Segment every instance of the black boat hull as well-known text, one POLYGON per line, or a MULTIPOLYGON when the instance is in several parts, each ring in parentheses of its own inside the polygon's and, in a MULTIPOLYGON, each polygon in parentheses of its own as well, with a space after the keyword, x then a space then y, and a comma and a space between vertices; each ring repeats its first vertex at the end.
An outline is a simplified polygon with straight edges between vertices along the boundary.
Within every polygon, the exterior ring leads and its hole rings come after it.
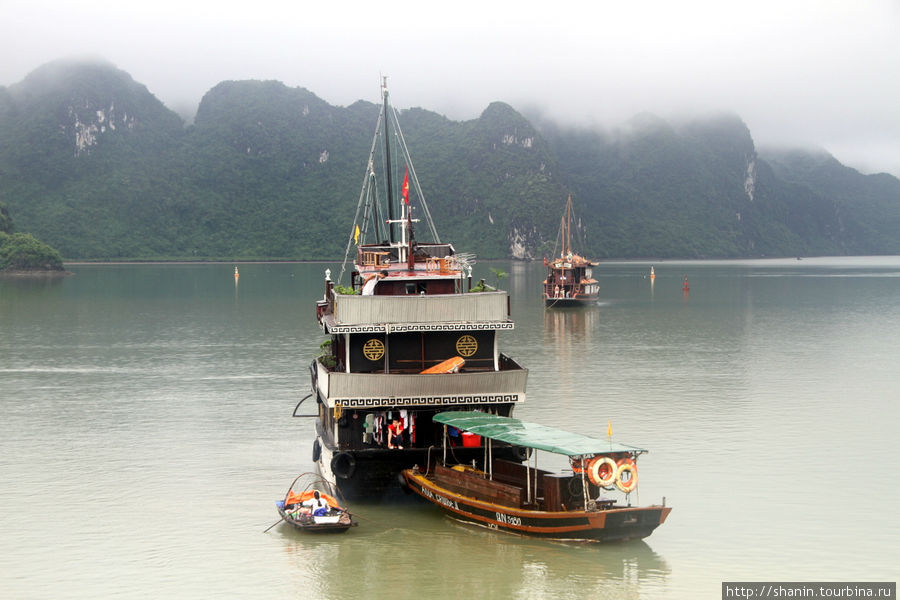
MULTIPOLYGON (((441 448, 386 449, 382 448, 358 450, 340 451, 330 448, 319 438, 321 450, 317 467, 324 478, 334 482, 345 499, 359 501, 373 501, 389 498, 400 498, 409 494, 401 472, 417 465, 422 466, 433 463, 441 458, 441 448)), ((481 466, 484 456, 484 447, 453 447, 452 452, 455 461, 481 466)), ((518 447, 494 448, 493 454, 495 458, 521 462, 525 458, 518 447)))
POLYGON ((573 298, 563 298, 545 297, 545 306, 549 308, 556 308, 579 307, 587 306, 596 304, 599 299, 599 295, 594 295, 592 296, 585 296, 573 298))

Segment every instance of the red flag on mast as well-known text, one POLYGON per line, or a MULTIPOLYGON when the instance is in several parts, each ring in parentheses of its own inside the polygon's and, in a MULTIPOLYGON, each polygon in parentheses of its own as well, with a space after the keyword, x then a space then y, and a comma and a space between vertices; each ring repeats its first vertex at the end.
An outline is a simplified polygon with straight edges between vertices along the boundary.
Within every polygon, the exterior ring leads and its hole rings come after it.
POLYGON ((405 174, 401 190, 402 197, 405 203, 409 206, 409 191, 408 168, 408 164, 405 170, 405 174))

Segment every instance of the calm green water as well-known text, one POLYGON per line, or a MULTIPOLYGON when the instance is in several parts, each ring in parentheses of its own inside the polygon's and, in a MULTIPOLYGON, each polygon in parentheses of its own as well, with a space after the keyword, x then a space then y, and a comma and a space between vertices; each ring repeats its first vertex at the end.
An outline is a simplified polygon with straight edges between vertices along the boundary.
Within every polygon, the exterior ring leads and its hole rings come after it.
POLYGON ((324 264, 247 264, 235 288, 232 265, 138 265, 70 266, 77 275, 58 281, 0 280, 0 596, 11 598, 88 598, 109 597, 354 599, 359 598, 719 598, 721 580, 897 580, 900 573, 899 417, 900 413, 900 257, 769 261, 657 263, 655 284, 648 279, 649 263, 609 263, 595 269, 603 290, 601 305, 587 309, 545 311, 540 300, 540 264, 478 264, 475 275, 492 281, 488 266, 505 268, 517 330, 502 335, 504 350, 530 368, 528 399, 516 416, 602 436, 611 420, 615 439, 651 449, 641 460, 640 502, 666 502, 674 508, 669 520, 644 542, 602 546, 533 541, 454 524, 429 506, 358 505, 362 526, 340 537, 308 537, 279 525, 263 533, 278 518, 273 505, 296 474, 311 469, 312 420, 291 418, 292 409, 309 388, 307 364, 323 339, 315 323, 313 303, 321 295, 324 264), (689 275, 690 293, 682 292, 682 276, 689 275))

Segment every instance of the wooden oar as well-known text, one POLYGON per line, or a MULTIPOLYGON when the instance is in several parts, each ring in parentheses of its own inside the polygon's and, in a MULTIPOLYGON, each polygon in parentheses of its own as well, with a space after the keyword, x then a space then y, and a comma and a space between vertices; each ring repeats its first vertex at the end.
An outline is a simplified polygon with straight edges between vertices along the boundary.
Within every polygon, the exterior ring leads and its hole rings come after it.
POLYGON ((277 521, 264 530, 263 534, 264 533, 266 533, 276 525, 283 521, 285 519, 282 517, 277 521))

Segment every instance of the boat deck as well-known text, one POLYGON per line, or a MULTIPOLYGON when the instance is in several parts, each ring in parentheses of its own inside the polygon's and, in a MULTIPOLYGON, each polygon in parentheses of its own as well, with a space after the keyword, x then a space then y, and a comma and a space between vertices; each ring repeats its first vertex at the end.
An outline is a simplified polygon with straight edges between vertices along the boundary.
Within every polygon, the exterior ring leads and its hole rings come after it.
MULTIPOLYGON (((432 467, 431 479, 435 484, 448 490, 477 500, 507 507, 555 512, 571 510, 584 510, 581 478, 573 474, 561 474, 540 470, 530 469, 532 495, 534 501, 528 502, 528 485, 525 465, 507 460, 498 459, 493 462, 492 478, 488 478, 483 472, 460 466, 450 468, 437 464, 432 467)), ((596 498, 599 494, 599 488, 590 484, 589 496, 596 498)), ((613 501, 598 502, 598 508, 612 508, 613 501)))

